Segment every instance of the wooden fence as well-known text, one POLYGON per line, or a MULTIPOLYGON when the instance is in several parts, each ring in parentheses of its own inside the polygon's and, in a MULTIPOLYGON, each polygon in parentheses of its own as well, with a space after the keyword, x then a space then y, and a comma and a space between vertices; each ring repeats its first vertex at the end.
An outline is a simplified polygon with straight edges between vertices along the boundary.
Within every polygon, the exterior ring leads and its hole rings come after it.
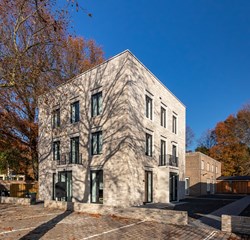
POLYGON ((220 180, 222 181, 217 181, 216 188, 216 192, 219 193, 226 193, 243 194, 250 194, 250 181, 230 180, 220 180))
POLYGON ((38 199, 38 183, 12 183, 10 186, 10 197, 27 197, 27 194, 32 193, 36 193, 38 199))

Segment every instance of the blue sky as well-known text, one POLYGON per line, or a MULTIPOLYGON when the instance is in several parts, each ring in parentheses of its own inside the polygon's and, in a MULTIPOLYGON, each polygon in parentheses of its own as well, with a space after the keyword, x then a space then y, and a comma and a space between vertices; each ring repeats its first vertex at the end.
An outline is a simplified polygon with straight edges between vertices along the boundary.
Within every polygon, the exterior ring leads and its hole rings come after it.
POLYGON ((81 12, 77 13, 73 12, 72 25, 77 35, 95 39, 97 43, 103 47, 106 58, 113 56, 126 49, 130 50, 187 106, 187 123, 194 131, 197 139, 207 129, 212 128, 220 121, 224 120, 229 114, 236 113, 241 106, 250 100, 250 0, 176 0, 172 1, 164 0, 153 1, 149 0, 128 0, 124 1, 114 0, 79 0, 86 9, 94 15, 91 19, 81 12))

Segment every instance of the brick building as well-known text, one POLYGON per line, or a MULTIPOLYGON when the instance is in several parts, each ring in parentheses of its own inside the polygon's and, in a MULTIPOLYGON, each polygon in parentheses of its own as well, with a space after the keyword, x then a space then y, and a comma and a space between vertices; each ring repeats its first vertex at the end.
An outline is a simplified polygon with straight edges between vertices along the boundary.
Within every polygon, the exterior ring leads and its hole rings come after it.
POLYGON ((210 194, 214 194, 216 190, 216 180, 220 175, 221 177, 221 163, 214 159, 202 153, 198 152, 189 152, 191 153, 186 153, 186 170, 185 187, 185 191, 186 195, 196 196, 210 194))
POLYGON ((66 201, 96 203, 104 204, 112 206, 124 206, 139 205, 150 202, 163 202, 176 201, 184 197, 185 143, 185 106, 145 67, 128 49, 94 68, 87 71, 44 95, 39 97, 39 195, 41 199, 53 199, 66 201))

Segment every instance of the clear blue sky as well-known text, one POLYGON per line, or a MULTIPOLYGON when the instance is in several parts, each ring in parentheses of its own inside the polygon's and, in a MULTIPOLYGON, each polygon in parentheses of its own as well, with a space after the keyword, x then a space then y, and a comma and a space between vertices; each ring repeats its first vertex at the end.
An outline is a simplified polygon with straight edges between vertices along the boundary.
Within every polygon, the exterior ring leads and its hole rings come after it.
POLYGON ((207 128, 213 128, 218 121, 222 121, 230 114, 235 113, 242 105, 250 100, 250 0, 160 0, 156 1, 148 0, 128 0, 124 1, 112 0, 79 0, 86 9, 94 15, 91 19, 81 12, 74 14, 72 25, 75 29, 76 35, 80 35, 86 38, 93 38, 103 47, 106 58, 113 56, 126 49, 130 50, 187 106, 187 123, 194 131, 197 139, 207 128))

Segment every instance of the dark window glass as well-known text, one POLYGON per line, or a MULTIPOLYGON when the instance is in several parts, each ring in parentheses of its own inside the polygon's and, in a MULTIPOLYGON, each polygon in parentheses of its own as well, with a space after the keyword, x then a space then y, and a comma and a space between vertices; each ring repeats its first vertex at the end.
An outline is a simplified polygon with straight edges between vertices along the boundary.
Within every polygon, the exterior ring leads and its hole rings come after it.
POLYGON ((161 109, 161 127, 162 125, 165 129, 166 127, 166 111, 162 106, 161 109))
POLYGON ((101 154, 102 152, 102 131, 97 132, 93 133, 92 132, 91 147, 92 155, 94 155, 101 154))
POLYGON ((92 94, 91 101, 91 113, 92 117, 99 115, 102 113, 102 92, 98 92, 100 93, 97 93, 93 95, 92 94))
POLYGON ((153 175, 152 171, 145 171, 145 202, 152 202, 153 200, 153 175))
POLYGON ((60 109, 57 109, 53 111, 52 122, 52 124, 53 128, 60 127, 60 109))
POLYGON ((53 160, 58 160, 59 162, 60 158, 60 141, 56 141, 54 142, 53 143, 53 160))
POLYGON ((176 134, 177 132, 177 117, 173 115, 172 120, 172 132, 176 134))
POLYGON ((146 151, 145 152, 147 156, 152 156, 152 135, 151 135, 147 133, 146 134, 146 151))
POLYGON ((91 182, 91 202, 94 203, 103 203, 103 171, 101 170, 95 170, 97 171, 92 171, 90 172, 91 182))
POLYGON ((166 142, 163 140, 161 140, 161 147, 160 152, 161 150, 160 162, 161 160, 160 165, 164 166, 165 164, 166 166, 166 142))
POLYGON ((79 137, 73 137, 75 138, 71 138, 70 155, 70 163, 78 164, 79 162, 79 137))
POLYGON ((77 101, 71 104, 71 123, 74 123, 79 122, 79 101, 77 101))
POLYGON ((152 120, 152 99, 146 95, 146 117, 152 120))

